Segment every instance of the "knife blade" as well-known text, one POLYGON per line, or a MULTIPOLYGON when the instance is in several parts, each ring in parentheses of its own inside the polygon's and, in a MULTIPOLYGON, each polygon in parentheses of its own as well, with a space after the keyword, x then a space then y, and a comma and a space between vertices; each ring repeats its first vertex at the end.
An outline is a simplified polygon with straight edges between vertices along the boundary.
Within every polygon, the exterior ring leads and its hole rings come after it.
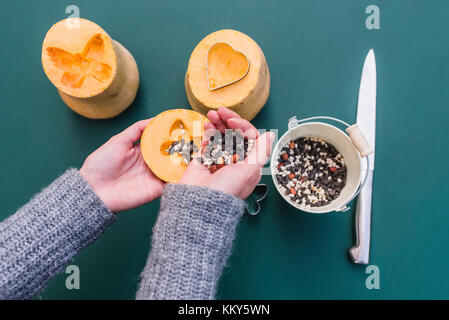
POLYGON ((350 255, 354 263, 359 264, 368 264, 369 260, 371 225, 372 184, 373 180, 375 152, 376 112, 377 78, 375 55, 373 49, 370 49, 367 55, 363 66, 358 98, 357 117, 357 123, 360 129, 365 136, 370 146, 373 150, 372 154, 368 155, 369 159, 370 167, 367 169, 366 161, 362 161, 362 169, 363 175, 367 175, 367 179, 365 184, 359 194, 356 205, 356 219, 355 224, 356 244, 350 250, 350 255))

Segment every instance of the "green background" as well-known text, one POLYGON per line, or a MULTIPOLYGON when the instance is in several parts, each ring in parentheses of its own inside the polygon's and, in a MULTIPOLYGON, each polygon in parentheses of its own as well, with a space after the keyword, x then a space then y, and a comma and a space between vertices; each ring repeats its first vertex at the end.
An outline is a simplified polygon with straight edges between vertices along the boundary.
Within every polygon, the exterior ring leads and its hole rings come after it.
MULTIPOLYGON (((256 40, 264 51, 271 71, 272 87, 269 102, 253 122, 258 128, 278 128, 280 134, 285 132, 288 118, 294 116, 330 115, 351 122, 355 121, 358 89, 363 61, 369 49, 374 48, 377 60, 378 78, 376 167, 373 193, 371 262, 380 268, 380 290, 367 290, 365 268, 351 263, 346 252, 353 242, 353 212, 345 214, 314 215, 298 212, 283 201, 274 188, 270 175, 262 179, 271 188, 262 213, 255 217, 245 216, 241 222, 232 256, 219 284, 218 297, 225 299, 310 299, 449 298, 449 218, 447 204, 449 193, 449 153, 447 145, 449 125, 449 49, 447 33, 449 29, 449 2, 445 0, 359 1, 310 0, 282 1, 277 0, 101 1, 17 1, 3 1, 0 10, 1 51, 0 170, 1 219, 8 217, 32 196, 71 166, 80 167, 87 156, 110 137, 138 120, 153 116, 164 110, 189 106, 184 89, 184 74, 191 51, 204 36, 218 29, 231 28, 244 32, 256 40), (95 21, 132 52, 139 65, 141 84, 136 101, 126 112, 111 120, 95 121, 80 117, 65 106, 42 70, 40 58, 42 40, 52 24, 66 17, 65 8, 71 4, 79 5, 82 17, 95 21), (365 29, 365 8, 371 4, 379 5, 381 30, 365 29)), ((131 211, 120 213, 118 221, 94 244, 79 254, 73 262, 81 269, 81 290, 65 290, 65 273, 54 278, 38 299, 133 299, 150 246, 151 230, 157 216, 159 201, 131 211)))

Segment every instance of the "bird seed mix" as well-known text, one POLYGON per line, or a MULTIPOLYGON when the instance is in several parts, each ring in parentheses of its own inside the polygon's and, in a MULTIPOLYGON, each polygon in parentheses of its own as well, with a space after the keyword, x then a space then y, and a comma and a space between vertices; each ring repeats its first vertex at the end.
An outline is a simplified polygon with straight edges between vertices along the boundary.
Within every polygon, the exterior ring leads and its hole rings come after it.
POLYGON ((325 206, 338 197, 346 183, 347 169, 344 158, 334 146, 319 138, 312 138, 306 137, 290 141, 286 146, 281 149, 278 159, 276 178, 282 191, 294 202, 304 207, 318 207, 325 206))
MULTIPOLYGON (((227 164, 243 161, 247 155, 252 149, 254 145, 254 140, 245 138, 237 131, 227 129, 224 134, 217 131, 214 135, 210 137, 209 142, 203 150, 203 156, 199 158, 200 162, 207 166, 212 173, 213 173, 227 164)), ((198 152, 199 150, 198 146, 192 141, 186 141, 182 138, 179 140, 173 142, 165 152, 170 155, 177 154, 181 157, 184 164, 188 165, 192 159, 194 153, 198 152)))
POLYGON ((182 162, 183 160, 184 164, 189 164, 192 158, 193 153, 195 153, 199 150, 192 140, 187 142, 182 138, 178 141, 173 142, 170 146, 165 152, 170 155, 177 154, 182 157, 182 162))
POLYGON ((254 145, 254 140, 242 136, 238 131, 227 129, 224 134, 217 131, 214 135, 210 137, 209 142, 204 149, 203 157, 199 159, 203 164, 207 166, 212 173, 213 173, 227 164, 243 161, 247 155, 252 149, 254 145))

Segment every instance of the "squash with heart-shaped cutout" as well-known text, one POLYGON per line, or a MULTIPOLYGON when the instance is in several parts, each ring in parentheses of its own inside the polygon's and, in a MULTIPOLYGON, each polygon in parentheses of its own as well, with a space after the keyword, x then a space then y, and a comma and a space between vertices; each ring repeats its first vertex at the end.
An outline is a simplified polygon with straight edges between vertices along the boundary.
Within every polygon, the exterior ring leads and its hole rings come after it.
POLYGON ((102 119, 114 117, 130 106, 134 99, 139 85, 139 74, 136 62, 128 50, 109 36, 100 26, 88 20, 79 18, 69 18, 54 24, 47 33, 42 46, 42 65, 48 78, 58 90, 63 101, 75 112, 85 117, 95 119, 102 119))
POLYGON ((179 182, 190 161, 200 150, 204 132, 204 124, 209 120, 199 113, 194 111, 183 109, 173 109, 161 113, 155 117, 149 122, 144 131, 141 138, 141 150, 143 158, 146 163, 156 176, 164 181, 174 183, 179 182))
POLYGON ((191 55, 185 77, 185 83, 186 93, 190 104, 193 109, 205 115, 210 110, 215 110, 221 107, 225 107, 234 111, 247 120, 252 120, 267 102, 270 89, 270 75, 268 66, 263 52, 256 42, 248 36, 238 31, 227 29, 217 31, 208 35, 196 46, 191 55))

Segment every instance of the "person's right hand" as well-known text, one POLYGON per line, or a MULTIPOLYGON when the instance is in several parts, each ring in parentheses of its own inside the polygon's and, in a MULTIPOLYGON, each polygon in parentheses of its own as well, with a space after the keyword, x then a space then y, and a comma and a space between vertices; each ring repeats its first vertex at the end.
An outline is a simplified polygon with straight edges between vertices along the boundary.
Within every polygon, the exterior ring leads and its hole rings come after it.
POLYGON ((112 212, 118 212, 131 209, 147 203, 161 196, 163 190, 164 182, 157 178, 144 161, 141 151, 139 141, 144 130, 150 119, 137 122, 112 138, 88 157, 79 171, 82 176, 91 186, 99 197, 112 212))
POLYGON ((212 136, 211 131, 218 130, 222 132, 226 129, 240 130, 247 139, 255 139, 254 147, 247 157, 244 161, 226 165, 212 174, 207 167, 195 160, 190 163, 181 180, 180 183, 184 184, 195 185, 217 190, 244 199, 249 196, 261 179, 261 172, 271 153, 271 146, 275 138, 274 133, 270 132, 259 135, 257 129, 248 121, 243 119, 236 113, 230 110, 221 107, 218 111, 210 111, 207 115, 210 122, 205 125, 206 136, 212 136))

